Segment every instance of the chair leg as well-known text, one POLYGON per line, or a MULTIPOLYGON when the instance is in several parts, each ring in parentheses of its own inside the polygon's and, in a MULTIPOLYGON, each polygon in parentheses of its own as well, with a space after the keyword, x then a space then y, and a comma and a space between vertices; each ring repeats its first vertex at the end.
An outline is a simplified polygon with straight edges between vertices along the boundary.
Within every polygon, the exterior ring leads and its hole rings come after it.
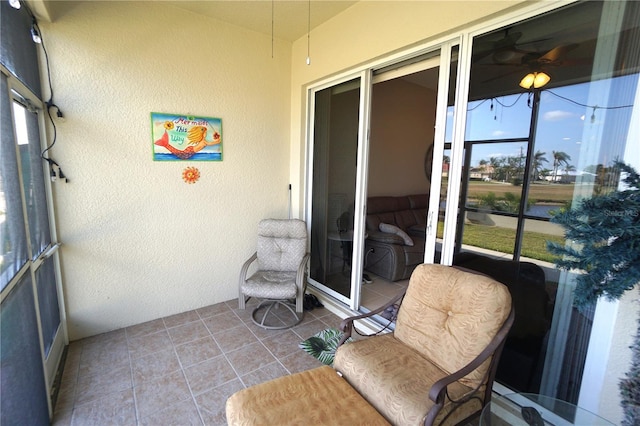
POLYGON ((294 310, 291 304, 281 300, 262 300, 252 312, 251 319, 258 326, 267 329, 285 329, 290 328, 300 323, 304 317, 304 311, 300 314, 294 310), (287 324, 274 326, 275 325, 269 325, 265 323, 267 317, 271 312, 274 307, 278 307, 283 306, 292 314, 295 319, 295 322, 287 324), (260 319, 256 319, 256 312, 265 305, 269 305, 260 319))
POLYGON ((297 296, 295 300, 296 312, 301 313, 305 312, 304 311, 304 292, 300 295, 297 296))

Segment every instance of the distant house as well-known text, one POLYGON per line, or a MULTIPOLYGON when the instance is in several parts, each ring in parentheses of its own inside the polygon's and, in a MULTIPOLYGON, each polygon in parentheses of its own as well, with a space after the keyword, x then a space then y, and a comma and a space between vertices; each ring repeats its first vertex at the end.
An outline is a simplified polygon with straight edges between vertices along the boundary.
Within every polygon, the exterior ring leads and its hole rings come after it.
POLYGON ((494 170, 492 166, 481 166, 477 167, 473 167, 469 169, 469 180, 480 180, 487 181, 491 180, 492 176, 493 176, 494 170))
POLYGON ((549 182, 568 183, 575 183, 579 179, 583 181, 590 181, 594 179, 596 175, 595 174, 583 171, 571 171, 567 172, 558 173, 555 177, 551 174, 544 176, 544 180, 549 182))

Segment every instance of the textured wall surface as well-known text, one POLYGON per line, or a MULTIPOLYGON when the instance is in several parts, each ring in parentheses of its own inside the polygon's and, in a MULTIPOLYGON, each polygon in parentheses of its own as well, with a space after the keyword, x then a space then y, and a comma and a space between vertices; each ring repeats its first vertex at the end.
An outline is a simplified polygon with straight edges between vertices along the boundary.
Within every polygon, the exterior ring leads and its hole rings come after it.
POLYGON ((271 38, 175 8, 163 2, 81 2, 54 22, 40 24, 50 59, 55 101, 65 113, 66 121, 57 125, 57 142, 51 152, 71 181, 67 184, 58 182, 53 189, 61 246, 61 260, 70 338, 73 340, 238 297, 237 279, 242 262, 253 253, 258 221, 265 217, 287 217, 288 205, 290 44, 276 40, 272 59, 271 38), (153 162, 150 117, 151 111, 218 117, 222 118, 224 157, 223 162, 153 162), (196 184, 185 184, 181 173, 187 165, 199 168, 202 177, 196 184))

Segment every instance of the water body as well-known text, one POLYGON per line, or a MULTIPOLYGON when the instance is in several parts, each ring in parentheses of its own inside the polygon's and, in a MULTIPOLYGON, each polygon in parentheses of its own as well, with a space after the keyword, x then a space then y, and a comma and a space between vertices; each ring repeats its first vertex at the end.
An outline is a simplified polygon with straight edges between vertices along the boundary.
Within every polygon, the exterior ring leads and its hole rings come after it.
POLYGON ((526 212, 527 215, 535 216, 545 218, 550 218, 551 216, 550 212, 554 210, 558 210, 562 207, 561 205, 539 204, 533 204, 526 212))

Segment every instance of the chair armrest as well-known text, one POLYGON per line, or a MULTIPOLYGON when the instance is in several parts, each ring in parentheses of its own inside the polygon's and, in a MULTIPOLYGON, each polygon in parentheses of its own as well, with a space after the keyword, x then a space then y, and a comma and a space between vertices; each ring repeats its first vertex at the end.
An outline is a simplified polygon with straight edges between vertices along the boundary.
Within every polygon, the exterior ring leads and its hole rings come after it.
POLYGON ((341 339, 338 344, 338 346, 342 345, 352 334, 354 321, 361 319, 368 318, 380 313, 387 309, 388 307, 393 305, 404 297, 406 290, 405 289, 385 304, 364 314, 348 317, 342 320, 339 329, 344 333, 341 339))
POLYGON ((429 398, 437 405, 442 406, 448 385, 459 380, 476 369, 491 356, 498 352, 498 356, 493 358, 490 366, 487 371, 487 385, 492 382, 495 375, 495 367, 499 359, 499 355, 498 351, 502 349, 508 333, 514 321, 514 309, 512 308, 509 315, 501 327, 493 338, 480 354, 466 365, 457 371, 437 381, 431 388, 429 394, 429 398))
POLYGON ((257 260, 257 252, 255 252, 250 258, 245 261, 241 269, 240 275, 239 278, 239 286, 243 286, 242 285, 246 280, 246 276, 249 268, 252 263, 256 260, 257 260))
POLYGON ((296 285, 298 286, 300 297, 296 297, 296 308, 299 312, 303 312, 303 305, 304 295, 306 291, 307 283, 305 276, 307 263, 310 258, 311 253, 306 253, 299 265, 297 270, 296 281, 296 285))
POLYGON ((302 287, 306 292, 306 281, 304 280, 305 276, 306 266, 308 261, 310 257, 310 253, 306 253, 299 265, 297 270, 296 283, 300 284, 303 283, 302 287))
POLYGON ((243 293, 242 288, 247 278, 247 273, 250 266, 257 258, 257 252, 255 252, 248 260, 244 262, 239 275, 238 290, 238 305, 239 309, 245 309, 245 305, 246 301, 245 295, 243 293))

